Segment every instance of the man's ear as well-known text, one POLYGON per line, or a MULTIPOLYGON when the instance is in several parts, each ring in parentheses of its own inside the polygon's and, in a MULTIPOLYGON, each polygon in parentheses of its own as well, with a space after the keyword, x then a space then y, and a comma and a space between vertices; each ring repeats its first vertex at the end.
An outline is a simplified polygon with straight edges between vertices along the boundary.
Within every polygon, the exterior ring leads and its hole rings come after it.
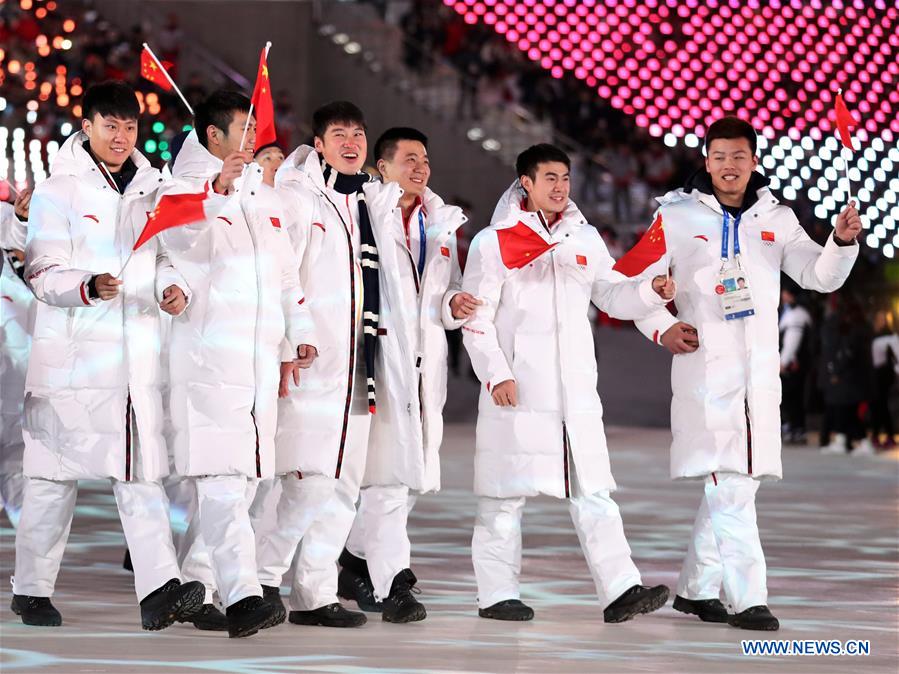
POLYGON ((216 145, 220 144, 221 140, 221 133, 219 129, 214 125, 210 124, 206 129, 207 145, 216 145))
POLYGON ((528 175, 520 176, 519 180, 521 188, 528 194, 534 185, 533 180, 528 175))
POLYGON ((92 122, 85 118, 82 121, 82 125, 81 129, 89 138, 92 130, 92 122))
POLYGON ((384 159, 379 159, 376 164, 376 168, 381 175, 386 182, 386 172, 385 174, 386 163, 384 159))
POLYGON ((318 153, 322 153, 323 149, 323 142, 321 138, 315 135, 314 140, 314 148, 318 153))

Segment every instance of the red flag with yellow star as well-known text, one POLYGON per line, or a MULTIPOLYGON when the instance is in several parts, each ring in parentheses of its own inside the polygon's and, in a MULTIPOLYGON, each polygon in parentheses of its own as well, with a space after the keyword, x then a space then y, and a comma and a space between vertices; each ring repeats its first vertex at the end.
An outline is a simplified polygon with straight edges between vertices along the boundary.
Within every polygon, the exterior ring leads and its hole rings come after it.
POLYGON ((144 228, 133 246, 133 251, 135 251, 156 235, 169 228, 186 225, 206 219, 207 215, 204 206, 207 200, 210 186, 207 182, 202 193, 189 193, 169 195, 163 195, 153 211, 147 214, 148 218, 144 228))
POLYGON ((848 109, 844 101, 840 90, 837 94, 835 101, 835 115, 836 123, 840 138, 843 146, 854 151, 851 134, 851 129, 855 128, 859 123, 848 109))
POLYGON ((661 213, 659 213, 651 226, 634 246, 616 262, 613 269, 629 277, 637 276, 652 264, 662 258, 666 252, 666 244, 661 213))
POLYGON ((152 82, 164 90, 169 91, 173 90, 173 85, 162 68, 167 70, 173 65, 168 62, 158 62, 145 46, 142 51, 140 60, 142 77, 152 82))
POLYGON ((275 142, 277 137, 275 127, 273 101, 267 63, 267 48, 262 48, 256 82, 251 101, 254 107, 256 124, 256 134, 255 147, 260 148, 265 145, 275 142))

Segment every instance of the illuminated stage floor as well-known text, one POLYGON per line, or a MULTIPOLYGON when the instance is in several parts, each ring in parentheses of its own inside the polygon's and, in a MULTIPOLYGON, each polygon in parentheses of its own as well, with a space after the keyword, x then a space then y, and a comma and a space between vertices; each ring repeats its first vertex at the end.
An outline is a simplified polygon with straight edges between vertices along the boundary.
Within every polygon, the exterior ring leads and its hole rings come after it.
MULTIPOLYGON (((760 524, 769 567, 770 605, 783 624, 780 633, 751 633, 720 625, 709 625, 666 608, 622 625, 605 625, 564 504, 550 499, 533 499, 526 509, 523 599, 535 607, 536 619, 529 623, 501 623, 477 618, 469 549, 475 501, 470 492, 473 426, 452 424, 447 430, 443 493, 421 498, 412 515, 413 563, 430 616, 425 622, 408 625, 385 624, 374 614, 362 629, 344 630, 284 625, 242 641, 180 625, 159 633, 141 632, 130 575, 121 569, 123 542, 109 487, 100 483, 83 486, 55 601, 65 620, 62 629, 24 627, 10 611, 8 583, 0 596, 1 672, 147 672, 331 673, 392 672, 691 672, 896 672, 899 665, 897 490, 896 457, 853 458, 821 456, 812 448, 785 450, 785 482, 763 485, 759 493, 760 524), (740 640, 749 638, 870 640, 870 657, 750 657, 741 655, 740 640)), ((699 484, 672 484, 667 478, 666 430, 613 429, 610 434, 613 467, 621 489, 616 493, 635 558, 646 582, 674 585, 700 494, 699 484)), ((12 572, 13 536, 3 529, 0 573, 5 579, 12 572)))

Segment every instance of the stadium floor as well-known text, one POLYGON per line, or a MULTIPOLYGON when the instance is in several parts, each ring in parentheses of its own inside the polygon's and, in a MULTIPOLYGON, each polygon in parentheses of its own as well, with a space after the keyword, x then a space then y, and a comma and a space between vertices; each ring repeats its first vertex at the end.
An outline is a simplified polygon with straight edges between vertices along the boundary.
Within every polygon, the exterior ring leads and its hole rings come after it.
MULTIPOLYGON (((104 483, 83 483, 72 532, 54 600, 65 620, 62 628, 24 627, 9 610, 10 586, 4 582, 0 602, 1 672, 140 672, 164 674, 186 672, 281 673, 450 672, 690 672, 896 672, 899 665, 899 539, 896 502, 899 473, 895 455, 862 458, 822 456, 813 448, 785 449, 785 481, 763 485, 759 492, 759 521, 768 562, 770 606, 782 623, 778 633, 754 633, 702 622, 667 608, 620 625, 606 625, 564 503, 546 498, 530 500, 525 513, 522 598, 537 610, 533 623, 505 623, 477 618, 470 546, 475 501, 470 491, 473 425, 450 424, 444 451, 444 491, 420 499, 410 518, 414 566, 429 615, 424 622, 405 625, 384 624, 375 613, 361 629, 347 630, 283 625, 247 639, 229 640, 224 633, 201 632, 186 624, 159 633, 141 632, 130 574, 120 568, 124 545, 110 488, 104 483), (869 656, 744 656, 740 640, 755 638, 790 640, 870 640, 869 656)), ((666 582, 673 590, 701 492, 698 483, 671 483, 667 477, 667 430, 612 428, 609 433, 613 469, 620 487, 616 494, 635 559, 646 583, 666 582)), ((13 562, 13 532, 3 517, 0 574, 10 576, 13 562)))

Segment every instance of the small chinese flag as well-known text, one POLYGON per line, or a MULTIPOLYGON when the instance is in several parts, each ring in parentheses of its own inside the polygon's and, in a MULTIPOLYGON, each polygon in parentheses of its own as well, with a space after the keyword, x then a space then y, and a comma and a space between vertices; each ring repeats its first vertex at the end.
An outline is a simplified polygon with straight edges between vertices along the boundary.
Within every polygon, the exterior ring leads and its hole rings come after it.
POLYGON ((254 107, 256 123, 256 134, 255 147, 259 148, 275 142, 277 137, 275 125, 272 93, 267 64, 267 51, 264 47, 261 52, 257 77, 251 101, 254 107))
POLYGON ((666 244, 661 213, 659 213, 651 226, 636 244, 620 259, 616 263, 613 268, 624 275, 630 277, 637 276, 652 264, 662 258, 666 252, 666 244))
POLYGON ((133 246, 135 251, 152 238, 164 230, 174 227, 181 226, 206 219, 204 204, 207 198, 209 190, 209 183, 207 182, 202 193, 192 193, 169 195, 162 196, 153 212, 149 214, 147 221, 143 230, 133 246))
POLYGON ((858 122, 846 106, 841 93, 842 92, 838 92, 835 101, 835 112, 837 129, 843 146, 854 151, 850 130, 857 126, 858 122))
POLYGON ((498 241, 502 260, 505 266, 510 269, 518 269, 530 263, 549 250, 555 247, 557 243, 549 244, 535 231, 522 222, 518 222, 514 227, 497 230, 498 241))
POLYGON ((173 86, 163 69, 168 70, 173 64, 166 62, 159 63, 145 46, 141 53, 141 75, 161 88, 166 91, 171 91, 173 86))

